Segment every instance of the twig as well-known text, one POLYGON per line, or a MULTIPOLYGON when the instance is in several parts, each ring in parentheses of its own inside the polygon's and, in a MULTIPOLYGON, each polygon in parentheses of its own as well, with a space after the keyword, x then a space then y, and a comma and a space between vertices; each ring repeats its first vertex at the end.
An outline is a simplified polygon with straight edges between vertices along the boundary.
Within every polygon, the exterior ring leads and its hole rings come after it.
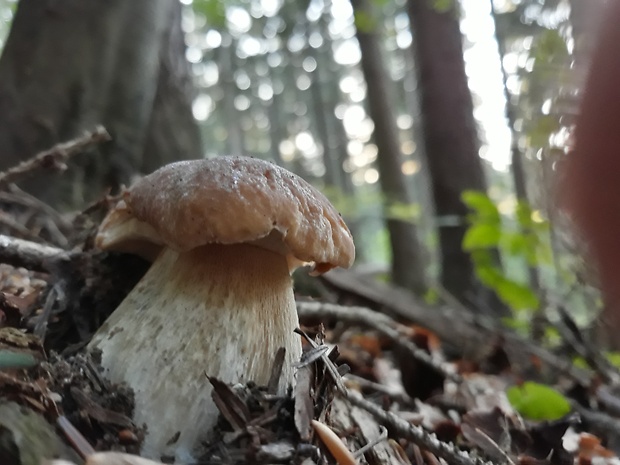
POLYGON ((16 238, 4 235, 0 235, 0 263, 5 263, 13 266, 26 268, 33 271, 48 271, 45 263, 51 260, 61 260, 69 258, 69 253, 62 249, 16 238))
MULTIPOLYGON (((338 391, 344 394, 346 393, 347 389, 343 382, 342 377, 334 363, 330 360, 328 352, 322 352, 320 356, 324 363, 326 369, 332 378, 338 391)), ((295 328, 294 332, 302 336, 312 347, 312 348, 316 349, 319 345, 303 331, 299 328, 295 328)))
POLYGON ((42 341, 44 340, 48 325, 49 320, 52 314, 53 307, 56 302, 59 302, 62 308, 58 311, 63 311, 66 306, 66 297, 63 280, 58 280, 51 288, 46 298, 43 309, 38 317, 33 333, 42 341))
POLYGON ((15 234, 22 237, 33 240, 40 239, 37 235, 21 224, 16 221, 7 214, 1 211, 0 212, 0 224, 10 230, 12 234, 15 234))
POLYGON ((589 430, 597 430, 600 434, 604 434, 609 440, 612 438, 617 439, 620 429, 620 420, 604 412, 592 410, 584 407, 576 401, 571 400, 571 405, 573 410, 578 413, 582 420, 586 423, 590 425, 589 430))
POLYGON ((72 223, 66 219, 56 210, 44 202, 24 191, 14 184, 9 184, 7 187, 8 192, 0 192, 0 201, 13 204, 17 204, 30 210, 37 213, 43 213, 47 220, 44 225, 47 229, 52 239, 53 244, 61 247, 65 247, 69 244, 65 234, 72 228, 72 223))
POLYGON ((387 428, 379 424, 380 432, 378 437, 352 453, 355 458, 360 457, 381 442, 388 440, 388 433, 387 428))
POLYGON ((33 157, 22 162, 0 173, 0 187, 4 187, 9 183, 14 182, 30 175, 39 168, 54 169, 62 171, 66 168, 65 162, 72 156, 83 151, 91 146, 111 140, 109 133, 101 126, 97 126, 95 130, 86 132, 80 137, 70 141, 58 144, 49 149, 39 153, 33 157))
POLYGON ((390 338, 406 350, 411 356, 435 369, 445 377, 455 382, 461 382, 461 377, 447 366, 433 359, 431 355, 418 347, 405 336, 410 330, 388 316, 363 307, 347 307, 334 304, 319 302, 297 302, 297 307, 300 318, 308 317, 313 318, 334 318, 341 322, 360 325, 374 329, 384 336, 390 338))
POLYGON ((556 308, 560 318, 559 324, 555 325, 564 340, 578 355, 582 357, 595 372, 606 382, 613 385, 618 383, 620 379, 618 371, 605 357, 601 350, 591 343, 588 337, 582 333, 572 317, 561 303, 557 303, 556 308))
POLYGON ((348 391, 346 397, 350 403, 367 411, 371 414, 382 424, 398 434, 400 436, 407 438, 422 448, 445 460, 451 465, 493 465, 492 462, 486 462, 479 458, 472 457, 467 453, 456 448, 453 444, 440 441, 435 434, 426 432, 423 428, 411 424, 396 415, 365 399, 358 393, 354 391, 348 391))
POLYGON ((407 405, 415 405, 415 401, 403 391, 394 389, 380 383, 374 382, 362 377, 349 373, 344 376, 345 382, 348 381, 357 385, 362 388, 369 389, 384 395, 397 402, 407 405))
POLYGON ((63 217, 59 212, 49 205, 36 197, 23 190, 15 184, 9 184, 7 187, 8 192, 0 192, 0 198, 4 201, 17 203, 41 212, 52 218, 54 222, 58 224, 60 228, 67 229, 72 228, 72 223, 63 217))
POLYGON ((58 426, 71 444, 82 458, 86 458, 95 453, 95 451, 88 441, 73 425, 64 415, 60 415, 56 421, 58 426))
POLYGON ((519 364, 530 369, 532 356, 536 357, 547 370, 556 375, 561 374, 579 382, 587 382, 592 376, 591 370, 585 370, 575 367, 570 358, 557 355, 542 347, 522 338, 513 332, 501 327, 495 319, 478 315, 457 301, 438 306, 430 306, 417 299, 407 290, 375 281, 360 278, 355 272, 344 270, 333 270, 320 277, 331 286, 370 302, 373 306, 385 308, 386 313, 398 318, 402 318, 425 327, 433 332, 444 342, 457 349, 461 353, 473 348, 477 349, 486 348, 491 341, 501 340, 503 349, 507 352, 514 372, 519 369, 519 364))

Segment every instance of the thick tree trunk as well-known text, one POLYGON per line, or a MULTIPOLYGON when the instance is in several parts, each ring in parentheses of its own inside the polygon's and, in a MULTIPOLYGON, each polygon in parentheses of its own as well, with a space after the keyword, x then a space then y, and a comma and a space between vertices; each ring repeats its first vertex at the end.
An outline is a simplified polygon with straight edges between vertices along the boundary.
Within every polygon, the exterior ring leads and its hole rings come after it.
POLYGON ((74 206, 97 196, 108 186, 115 188, 130 181, 131 177, 142 169, 151 169, 163 163, 182 158, 195 158, 201 155, 199 133, 191 115, 191 95, 188 91, 188 65, 177 56, 183 48, 180 20, 181 6, 177 1, 159 0, 108 1, 82 0, 20 0, 0 64, 0 170, 60 141, 69 139, 97 124, 103 124, 112 135, 113 141, 93 153, 76 158, 65 177, 52 183, 36 178, 22 184, 26 189, 50 203, 74 206))
MULTIPOLYGON (((380 174, 381 190, 386 202, 386 209, 395 202, 409 204, 413 201, 407 180, 402 171, 403 156, 401 151, 393 107, 393 101, 389 93, 390 85, 383 61, 381 47, 376 31, 363 31, 358 27, 357 36, 361 51, 361 63, 368 90, 368 102, 370 115, 374 123, 374 138, 379 151, 377 161, 380 174)), ((385 211, 388 218, 386 222, 390 238, 392 253, 392 279, 394 283, 418 293, 423 293, 426 289, 425 264, 415 224, 407 220, 390 217, 389 211, 385 211)), ((363 11, 368 15, 373 15, 367 0, 352 0, 355 11, 363 11)))
POLYGON ((173 1, 174 6, 168 21, 168 27, 165 33, 159 55, 160 63, 157 89, 148 127, 146 143, 143 153, 141 173, 149 173, 169 162, 178 159, 202 158, 203 152, 199 127, 192 113, 192 103, 196 91, 189 64, 185 57, 185 39, 181 24, 182 6, 173 1))
POLYGON ((441 282, 445 288, 462 302, 495 306, 496 300, 489 301, 491 293, 477 280, 470 255, 462 249, 462 243, 467 227, 467 209, 461 200, 461 194, 467 190, 486 190, 486 183, 478 152, 479 144, 476 125, 473 115, 473 105, 465 70, 457 5, 446 11, 436 9, 431 0, 409 0, 408 7, 418 74, 418 85, 421 95, 423 142, 432 184, 434 202, 438 219, 441 260, 441 282))

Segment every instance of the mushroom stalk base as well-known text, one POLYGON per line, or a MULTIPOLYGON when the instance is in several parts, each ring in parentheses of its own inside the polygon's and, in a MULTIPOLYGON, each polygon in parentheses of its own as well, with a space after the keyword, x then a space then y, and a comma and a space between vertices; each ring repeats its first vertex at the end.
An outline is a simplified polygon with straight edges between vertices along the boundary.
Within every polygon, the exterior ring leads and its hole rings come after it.
POLYGON ((300 359, 301 341, 293 331, 298 322, 290 274, 285 257, 251 245, 206 245, 183 254, 165 248, 143 278, 93 337, 88 348, 101 350, 104 372, 112 382, 125 382, 134 389, 136 401, 134 421, 148 426, 142 455, 158 458, 162 454, 174 456, 180 460, 189 460, 200 441, 207 438, 217 419, 219 413, 211 398, 211 387, 206 375, 231 383, 254 381, 261 386, 268 382, 276 351, 283 346, 287 351, 279 388, 281 394, 293 381, 293 364, 300 359))

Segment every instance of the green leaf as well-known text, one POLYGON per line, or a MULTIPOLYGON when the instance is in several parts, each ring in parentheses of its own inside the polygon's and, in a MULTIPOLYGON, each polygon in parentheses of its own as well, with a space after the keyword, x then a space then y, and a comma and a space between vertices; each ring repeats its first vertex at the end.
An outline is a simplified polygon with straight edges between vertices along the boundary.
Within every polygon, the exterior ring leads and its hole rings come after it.
POLYGON ((529 320, 524 320, 523 318, 505 317, 501 319, 502 324, 507 328, 514 330, 514 331, 523 335, 526 335, 530 333, 530 324, 529 320))
POLYGON ((423 297, 425 303, 429 304, 430 305, 435 305, 439 303, 440 297, 439 293, 437 288, 433 287, 429 287, 423 297))
POLYGON ((489 248, 496 247, 499 243, 501 236, 501 230, 498 224, 478 223, 468 228, 463 240, 463 250, 470 251, 480 248, 489 248))
POLYGON ((359 32, 366 33, 371 33, 377 29, 377 20, 375 16, 367 11, 362 11, 358 10, 354 12, 354 22, 356 27, 359 32))
POLYGON ((496 289, 496 288, 504 279, 504 278, 500 270, 494 265, 480 265, 476 264, 475 272, 478 277, 483 284, 492 289, 496 289))
POLYGON ((515 256, 524 255, 528 252, 529 247, 531 246, 531 242, 528 237, 521 233, 505 232, 503 236, 502 242, 506 248, 508 253, 515 256))
POLYGON ((386 208, 386 217, 389 219, 393 219, 412 222, 418 220, 421 214, 421 208, 419 204, 398 202, 393 202, 388 204, 386 208))
POLYGON ((571 410, 570 402, 558 391, 548 386, 528 381, 519 386, 513 386, 507 390, 507 397, 514 408, 523 416, 533 420, 556 420, 568 414, 571 410))
POLYGON ((196 13, 203 14, 212 28, 224 28, 226 25, 226 11, 225 4, 227 0, 194 0, 192 3, 192 7, 196 13))
POLYGON ((583 357, 577 356, 573 358, 573 365, 577 368, 586 369, 590 368, 587 362, 583 357))
POLYGON ((620 353, 618 352, 607 352, 605 355, 607 359, 613 366, 617 368, 620 367, 620 353))
POLYGON ((519 200, 516 206, 515 214, 518 224, 523 228, 529 228, 532 223, 532 209, 527 201, 519 200))
POLYGON ((467 207, 474 211, 475 215, 481 219, 483 218, 486 222, 500 222, 501 220, 499 212, 497 207, 490 197, 485 192, 469 190, 464 192, 461 196, 461 199, 467 207))
POLYGON ((508 305, 514 310, 518 310, 537 309, 540 305, 538 297, 536 295, 529 287, 514 281, 504 278, 495 288, 500 299, 508 305))
POLYGON ((535 120, 532 128, 528 131, 528 135, 530 138, 530 145, 537 147, 543 147, 548 145, 550 136, 561 128, 561 125, 558 117, 554 115, 542 115, 535 120))
POLYGON ((455 1, 456 0, 433 0, 432 4, 433 8, 436 12, 443 13, 445 13, 454 10, 456 6, 455 1))
POLYGON ((534 42, 533 47, 533 57, 544 65, 548 65, 550 63, 568 59, 570 56, 566 42, 560 34, 558 30, 547 29, 539 35, 534 42))
POLYGON ((32 355, 27 353, 23 353, 5 349, 0 350, 0 370, 8 369, 12 369, 29 368, 37 365, 40 362, 32 355))

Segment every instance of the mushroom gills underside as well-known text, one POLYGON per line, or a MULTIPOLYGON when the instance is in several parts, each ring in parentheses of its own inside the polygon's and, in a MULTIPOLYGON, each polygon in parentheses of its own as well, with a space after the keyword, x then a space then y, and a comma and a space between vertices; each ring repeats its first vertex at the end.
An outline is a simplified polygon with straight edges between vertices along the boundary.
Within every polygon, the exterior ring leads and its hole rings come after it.
POLYGON ((218 411, 211 398, 211 387, 206 375, 231 383, 254 381, 261 386, 268 382, 276 351, 282 346, 287 350, 279 388, 281 394, 294 380, 294 364, 301 356, 301 340, 293 331, 298 324, 291 279, 285 257, 259 247, 243 245, 206 245, 182 254, 167 248, 163 250, 147 273, 93 337, 88 348, 101 350, 102 362, 107 377, 114 382, 125 382, 134 389, 136 401, 134 420, 139 424, 146 424, 148 429, 142 453, 148 457, 157 458, 162 454, 174 456, 179 460, 187 460, 201 440, 206 439, 217 419, 218 411), (166 444, 178 434, 178 440, 172 444, 166 444))

